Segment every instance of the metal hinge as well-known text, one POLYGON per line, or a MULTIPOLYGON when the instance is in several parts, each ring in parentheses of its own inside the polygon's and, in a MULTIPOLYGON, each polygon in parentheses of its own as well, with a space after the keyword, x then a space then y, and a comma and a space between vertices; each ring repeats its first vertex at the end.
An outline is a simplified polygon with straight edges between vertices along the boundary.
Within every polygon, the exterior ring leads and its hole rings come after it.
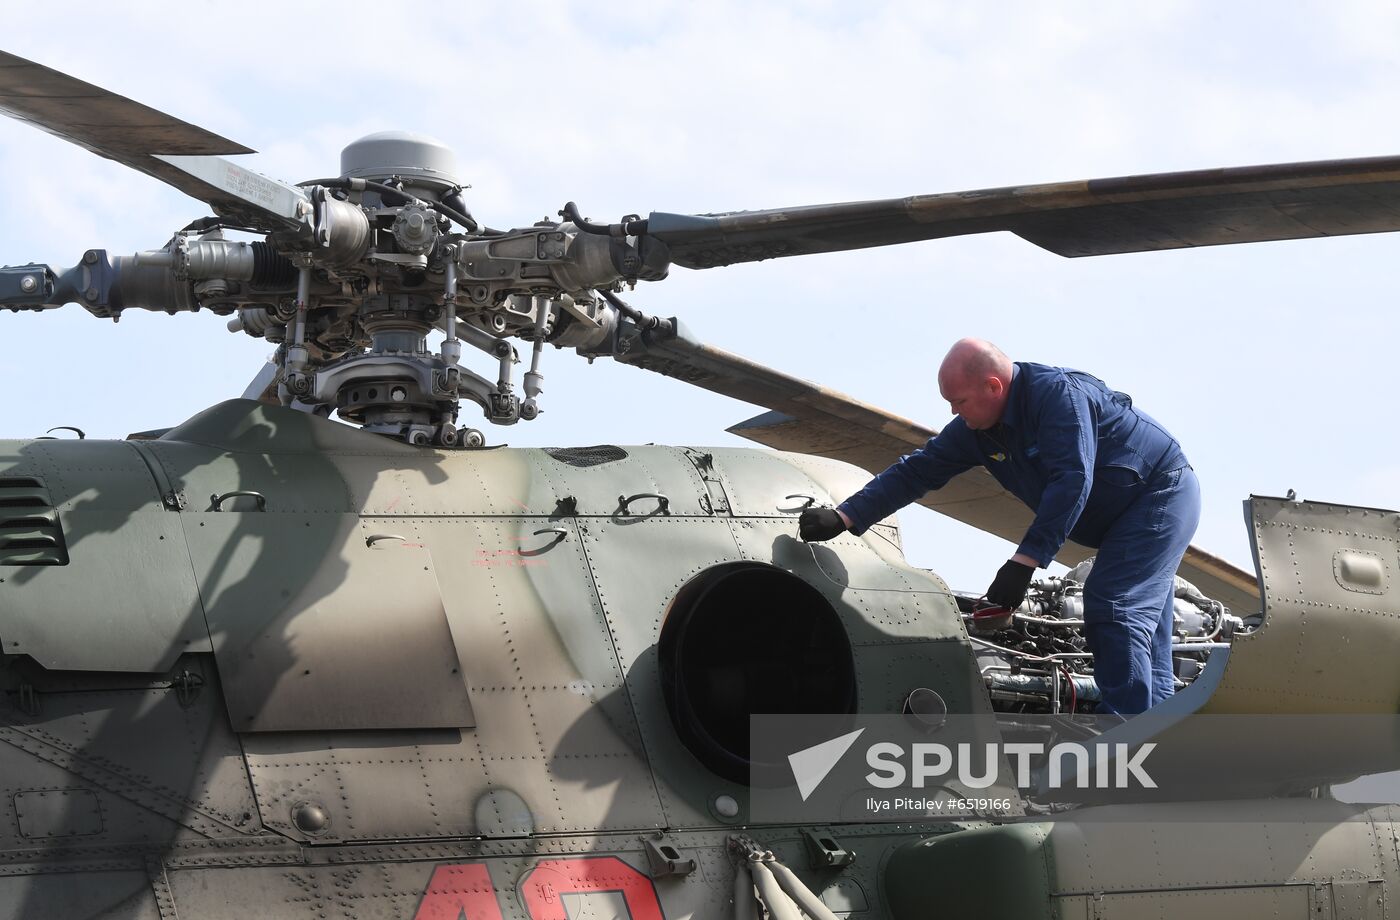
POLYGON ((130 440, 126 442, 135 450, 147 467, 161 497, 162 506, 169 511, 176 512, 182 511, 187 505, 185 494, 172 480, 166 469, 152 449, 140 440, 130 440))
POLYGON ((1309 917, 1313 920, 1331 920, 1333 913, 1333 906, 1332 887, 1330 883, 1322 882, 1314 882, 1309 889, 1309 917))
POLYGON ((803 836, 808 848, 810 867, 814 869, 843 868, 856 862, 856 854, 846 848, 830 834, 821 834, 811 831, 806 831, 803 836))
POLYGON ((684 876, 694 872, 698 865, 697 860, 688 856, 674 845, 667 837, 648 838, 644 840, 651 878, 667 876, 684 876))
POLYGON ((689 448, 682 449, 695 468, 706 488, 706 494, 700 495, 700 505, 705 514, 732 514, 732 507, 723 483, 715 468, 713 454, 702 452, 689 448))
POLYGON ((39 692, 33 684, 26 681, 19 684, 17 695, 17 704, 20 711, 30 716, 39 716, 41 707, 39 692))
POLYGON ((188 709, 194 704, 200 694, 205 682, 202 676, 185 669, 171 681, 171 688, 175 691, 178 704, 183 708, 188 709))

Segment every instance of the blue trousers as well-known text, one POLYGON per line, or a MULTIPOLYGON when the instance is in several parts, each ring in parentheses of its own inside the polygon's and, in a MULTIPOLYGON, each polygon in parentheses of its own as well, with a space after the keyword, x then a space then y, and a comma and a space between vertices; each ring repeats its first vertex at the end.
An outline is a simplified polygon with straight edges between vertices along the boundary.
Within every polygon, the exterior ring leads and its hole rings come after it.
POLYGON ((1094 655, 1094 675, 1102 697, 1099 711, 1127 715, 1141 712, 1171 696, 1175 688, 1172 652, 1174 576, 1200 520, 1200 494, 1198 480, 1189 466, 1179 470, 1155 475, 1142 493, 1112 525, 1102 542, 1084 590, 1085 632, 1089 651, 1094 655))

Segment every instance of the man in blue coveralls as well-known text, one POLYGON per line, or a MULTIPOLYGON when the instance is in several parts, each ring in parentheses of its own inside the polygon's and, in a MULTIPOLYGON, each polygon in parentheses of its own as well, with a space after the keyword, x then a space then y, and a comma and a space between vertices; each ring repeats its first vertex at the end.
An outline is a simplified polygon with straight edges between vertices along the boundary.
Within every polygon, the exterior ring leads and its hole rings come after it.
POLYGON ((1177 441, 1160 424, 1133 406, 1130 397, 1079 371, 1011 360, 990 342, 965 338, 954 345, 938 370, 939 389, 957 417, 924 447, 902 458, 837 507, 804 510, 798 525, 802 540, 822 542, 848 530, 855 535, 971 467, 984 465, 1001 485, 1036 512, 1015 554, 1000 568, 985 596, 992 605, 1014 609, 1022 603, 1036 568, 1047 566, 1068 538, 1099 551, 1084 589, 1085 633, 1102 699, 1101 711, 1132 715, 1166 699, 1175 691, 1171 649, 1175 573, 1200 519, 1199 484, 1177 441))

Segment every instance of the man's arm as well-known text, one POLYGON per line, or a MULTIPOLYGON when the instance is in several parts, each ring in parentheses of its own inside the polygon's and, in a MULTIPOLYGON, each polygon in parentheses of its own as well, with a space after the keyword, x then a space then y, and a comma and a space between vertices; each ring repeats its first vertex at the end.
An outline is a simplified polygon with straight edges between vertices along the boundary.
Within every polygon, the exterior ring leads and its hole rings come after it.
POLYGON ((928 492, 943 487, 953 476, 981 463, 974 433, 958 417, 922 448, 904 457, 876 476, 861 490, 844 501, 836 510, 853 534, 860 535, 872 524, 883 519, 928 492))

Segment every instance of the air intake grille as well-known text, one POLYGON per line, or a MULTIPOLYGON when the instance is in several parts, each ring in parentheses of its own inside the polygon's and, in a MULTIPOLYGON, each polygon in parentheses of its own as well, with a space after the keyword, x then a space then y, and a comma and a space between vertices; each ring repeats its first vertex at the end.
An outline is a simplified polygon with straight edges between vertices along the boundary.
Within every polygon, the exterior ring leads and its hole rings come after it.
POLYGON ((69 562, 60 521, 42 479, 24 477, 0 477, 0 565, 65 565, 69 562))
POLYGON ((568 448, 549 448, 544 451, 555 460, 576 467, 585 468, 625 459, 628 455, 626 451, 619 447, 610 445, 568 448))

